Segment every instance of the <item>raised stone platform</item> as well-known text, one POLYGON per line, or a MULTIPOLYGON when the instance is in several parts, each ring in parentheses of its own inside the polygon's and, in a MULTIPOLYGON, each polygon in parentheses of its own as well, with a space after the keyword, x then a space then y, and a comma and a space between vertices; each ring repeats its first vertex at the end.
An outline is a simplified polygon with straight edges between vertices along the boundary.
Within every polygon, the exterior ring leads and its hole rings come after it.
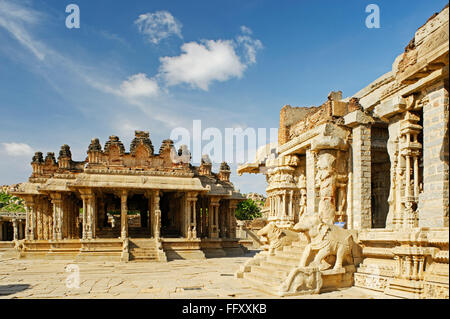
POLYGON ((255 288, 270 294, 280 296, 293 296, 309 294, 317 294, 323 292, 332 291, 339 288, 350 287, 353 285, 353 274, 356 270, 353 264, 336 270, 332 269, 321 271, 313 267, 298 267, 302 254, 306 244, 300 241, 293 242, 291 246, 285 246, 271 255, 266 251, 261 252, 252 259, 245 263, 235 275, 238 278, 242 278, 249 282, 255 288))
POLYGON ((132 238, 128 239, 128 248, 124 252, 124 244, 121 238, 106 238, 104 239, 83 240, 77 239, 20 241, 20 249, 16 250, 12 242, 4 243, 0 248, 7 247, 11 257, 27 259, 38 259, 88 261, 163 261, 179 259, 199 259, 225 257, 242 256, 248 250, 239 243, 239 239, 196 239, 174 238, 161 238, 159 242, 153 238, 132 238))
POLYGON ((246 248, 240 244, 238 239, 219 238, 215 239, 194 239, 188 240, 181 238, 162 238, 161 240, 163 249, 167 256, 167 260, 184 259, 197 259, 214 258, 225 257, 240 256, 244 255, 246 248))

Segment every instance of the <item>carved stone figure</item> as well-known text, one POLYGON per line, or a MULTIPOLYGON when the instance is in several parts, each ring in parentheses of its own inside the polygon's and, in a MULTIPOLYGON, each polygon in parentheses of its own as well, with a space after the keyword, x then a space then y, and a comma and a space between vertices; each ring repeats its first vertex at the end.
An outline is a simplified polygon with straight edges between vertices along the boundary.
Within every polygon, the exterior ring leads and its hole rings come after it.
POLYGON ((292 242, 300 240, 299 234, 297 232, 287 229, 283 229, 279 228, 273 223, 269 223, 264 227, 257 232, 257 236, 262 236, 267 238, 269 247, 269 255, 273 255, 276 249, 291 244, 292 242))
POLYGON ((300 192, 300 199, 299 204, 300 208, 298 213, 298 217, 299 219, 303 216, 306 211, 307 207, 307 198, 306 189, 301 189, 300 192))
POLYGON ((299 222, 294 226, 294 230, 302 232, 308 237, 309 243, 305 248, 298 267, 310 266, 308 264, 309 259, 315 254, 313 265, 319 266, 320 271, 328 269, 331 265, 324 261, 328 256, 336 256, 336 260, 334 266, 335 270, 342 268, 343 262, 344 260, 350 264, 353 264, 352 252, 353 240, 352 234, 349 231, 334 225, 329 225, 321 221, 321 220, 317 214, 313 215, 303 216, 299 222))
POLYGON ((280 287, 278 294, 282 296, 301 294, 318 294, 322 286, 323 282, 321 274, 317 267, 296 267, 291 271, 286 279, 280 287))
POLYGON ((320 199, 319 206, 319 214, 322 220, 330 225, 334 223, 336 208, 335 202, 336 196, 336 174, 334 166, 336 159, 332 154, 328 153, 321 153, 319 157, 317 164, 316 187, 319 188, 320 199))
POLYGON ((14 240, 14 249, 18 251, 22 251, 24 248, 24 241, 22 240, 14 240))

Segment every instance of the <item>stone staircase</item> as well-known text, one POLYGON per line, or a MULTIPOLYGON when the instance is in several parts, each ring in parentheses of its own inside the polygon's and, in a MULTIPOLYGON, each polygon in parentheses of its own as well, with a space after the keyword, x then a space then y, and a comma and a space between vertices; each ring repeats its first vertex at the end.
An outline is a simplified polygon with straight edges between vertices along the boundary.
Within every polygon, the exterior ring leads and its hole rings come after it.
POLYGON ((166 259, 165 253, 162 250, 158 249, 158 244, 156 240, 152 238, 142 238, 138 239, 134 238, 129 238, 129 246, 130 260, 137 261, 165 261, 166 259))
MULTIPOLYGON (((302 255, 307 243, 304 241, 296 241, 289 246, 285 246, 280 250, 275 251, 275 255, 269 255, 267 251, 263 251, 247 262, 236 274, 236 278, 242 278, 248 282, 254 288, 273 295, 283 296, 304 294, 302 291, 291 293, 283 293, 281 288, 283 284, 288 278, 289 274, 298 267, 302 255)), ((356 270, 354 265, 347 265, 340 269, 336 270, 331 269, 320 271, 320 275, 322 282, 319 292, 332 291, 338 288, 353 286, 353 274, 356 270)))
POLYGON ((252 259, 249 264, 244 266, 241 273, 242 278, 246 280, 253 286, 258 289, 272 294, 279 289, 288 276, 291 270, 298 265, 306 243, 299 241, 293 242, 291 246, 286 246, 280 251, 276 251, 274 255, 268 255, 268 253, 264 251, 259 254, 252 259))

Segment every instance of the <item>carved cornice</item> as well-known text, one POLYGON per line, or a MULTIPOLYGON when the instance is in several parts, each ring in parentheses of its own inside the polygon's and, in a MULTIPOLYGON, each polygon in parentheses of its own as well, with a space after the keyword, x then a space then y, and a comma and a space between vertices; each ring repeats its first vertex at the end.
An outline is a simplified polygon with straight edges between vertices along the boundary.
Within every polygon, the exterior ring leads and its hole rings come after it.
POLYGON ((124 170, 102 169, 94 169, 84 169, 84 173, 88 174, 109 175, 127 175, 150 176, 163 176, 186 177, 194 177, 194 173, 188 172, 172 171, 170 172, 153 170, 155 171, 146 171, 124 170))

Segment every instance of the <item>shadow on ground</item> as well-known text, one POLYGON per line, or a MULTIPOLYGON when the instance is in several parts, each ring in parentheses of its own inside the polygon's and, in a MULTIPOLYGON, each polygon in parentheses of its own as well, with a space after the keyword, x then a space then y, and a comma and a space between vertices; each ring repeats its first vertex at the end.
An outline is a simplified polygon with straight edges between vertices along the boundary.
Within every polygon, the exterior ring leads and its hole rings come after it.
POLYGON ((30 288, 30 285, 26 284, 12 284, 10 285, 0 285, 0 296, 4 296, 11 295, 16 293, 21 292, 25 290, 30 288))

